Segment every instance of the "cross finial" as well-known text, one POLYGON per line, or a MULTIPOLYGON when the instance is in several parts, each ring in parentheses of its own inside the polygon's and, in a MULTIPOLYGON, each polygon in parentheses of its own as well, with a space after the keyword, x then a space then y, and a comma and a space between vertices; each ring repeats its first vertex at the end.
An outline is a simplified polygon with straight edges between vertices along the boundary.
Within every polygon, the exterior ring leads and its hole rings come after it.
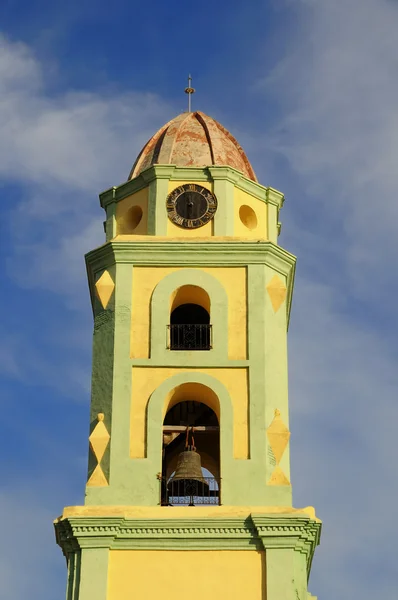
POLYGON ((188 80, 188 86, 189 87, 185 88, 185 93, 189 94, 188 95, 188 112, 191 112, 191 96, 194 92, 195 94, 195 90, 192 86, 192 78, 190 74, 189 73, 188 80))

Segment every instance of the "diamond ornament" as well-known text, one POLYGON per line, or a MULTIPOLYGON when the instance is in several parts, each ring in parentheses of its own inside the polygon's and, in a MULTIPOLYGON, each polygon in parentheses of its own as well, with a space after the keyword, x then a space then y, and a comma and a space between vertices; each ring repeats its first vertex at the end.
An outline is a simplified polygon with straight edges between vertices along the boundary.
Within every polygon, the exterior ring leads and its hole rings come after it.
POLYGON ((105 270, 95 284, 96 294, 102 305, 104 309, 106 309, 115 287, 115 283, 107 270, 105 270))
POLYGON ((98 417, 98 422, 93 431, 89 437, 90 446, 98 462, 100 462, 104 454, 110 439, 110 436, 103 421, 104 417, 103 413, 99 413, 97 419, 98 417))
POLYGON ((87 483, 87 486, 91 487, 95 487, 108 486, 108 482, 106 478, 100 465, 97 465, 87 483))
POLYGON ((288 479, 279 466, 277 467, 276 467, 271 476, 270 480, 268 481, 268 485, 286 486, 290 485, 290 483, 288 479))
POLYGON ((289 441, 290 437, 290 432, 288 428, 283 422, 280 415, 280 412, 277 408, 275 411, 274 418, 267 430, 267 436, 277 464, 278 466, 289 441))
POLYGON ((266 287, 268 294, 270 298, 273 309, 275 313, 277 312, 285 300, 287 292, 287 289, 285 285, 278 275, 274 275, 274 276, 271 280, 266 287))

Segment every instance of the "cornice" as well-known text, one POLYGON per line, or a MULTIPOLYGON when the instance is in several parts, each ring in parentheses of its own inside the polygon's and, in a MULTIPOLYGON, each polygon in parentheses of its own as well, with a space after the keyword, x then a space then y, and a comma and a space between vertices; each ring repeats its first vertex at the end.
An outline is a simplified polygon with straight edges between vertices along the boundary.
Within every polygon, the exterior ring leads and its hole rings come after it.
POLYGON ((274 188, 270 187, 266 188, 266 194, 267 202, 276 206, 277 206, 278 210, 283 206, 284 202, 285 199, 283 194, 274 188))
POLYGON ((117 517, 71 517, 55 521, 56 540, 66 555, 80 548, 92 548, 105 547, 111 549, 182 549, 186 550, 205 549, 258 549, 290 548, 306 554, 309 569, 315 548, 319 542, 321 525, 319 521, 312 519, 306 515, 251 514, 247 517, 210 517, 202 518, 128 519, 117 517))
POLYGON ((178 265, 185 266, 189 265, 196 266, 203 264, 207 266, 212 265, 227 266, 268 263, 286 276, 295 263, 296 257, 287 251, 271 242, 262 240, 236 240, 232 238, 225 240, 219 240, 215 239, 203 241, 163 238, 146 236, 133 241, 112 240, 86 254, 86 263, 95 269, 97 264, 99 269, 115 263, 126 263, 145 266, 173 266, 178 265))
POLYGON ((157 179, 166 179, 172 181, 188 180, 195 181, 200 181, 225 180, 231 182, 238 188, 265 202, 268 202, 281 208, 284 200, 283 194, 270 187, 266 187, 244 176, 243 173, 231 167, 225 166, 193 167, 179 167, 175 165, 154 165, 141 173, 135 178, 120 185, 110 188, 99 195, 101 207, 105 208, 113 202, 117 202, 130 195, 146 187, 153 181, 157 179))
POLYGON ((241 266, 257 264, 265 264, 281 274, 287 278, 287 313, 289 322, 292 299, 295 270, 296 257, 287 251, 271 242, 262 240, 246 241, 230 239, 224 240, 199 241, 163 239, 147 236, 143 239, 131 241, 110 241, 85 255, 90 282, 92 278, 90 272, 94 273, 119 263, 130 264, 134 266, 178 266, 182 267, 219 266, 241 266))
POLYGON ((141 175, 136 178, 121 185, 113 187, 99 194, 100 204, 102 208, 106 209, 107 206, 113 202, 117 202, 128 196, 133 194, 148 186, 148 181, 144 178, 145 177, 141 175))
POLYGON ((292 548, 306 555, 308 576, 310 572, 312 561, 316 546, 319 545, 321 532, 321 522, 318 520, 314 520, 304 515, 291 515, 277 516, 252 513, 251 518, 256 530, 258 537, 260 538, 265 549, 286 548, 292 548))

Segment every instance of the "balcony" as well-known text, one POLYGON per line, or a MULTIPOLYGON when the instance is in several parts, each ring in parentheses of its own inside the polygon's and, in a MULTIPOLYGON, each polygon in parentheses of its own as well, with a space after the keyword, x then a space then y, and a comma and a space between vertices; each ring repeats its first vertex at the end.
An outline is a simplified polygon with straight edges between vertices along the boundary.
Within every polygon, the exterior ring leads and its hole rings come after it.
POLYGON ((172 350, 210 350, 212 347, 212 326, 209 324, 170 324, 168 327, 168 348, 172 350))
POLYGON ((161 478, 161 506, 175 506, 220 505, 220 496, 218 483, 216 479, 212 477, 202 477, 201 481, 193 479, 188 480, 184 479, 180 480, 175 480, 171 479, 167 482, 166 478, 161 478))

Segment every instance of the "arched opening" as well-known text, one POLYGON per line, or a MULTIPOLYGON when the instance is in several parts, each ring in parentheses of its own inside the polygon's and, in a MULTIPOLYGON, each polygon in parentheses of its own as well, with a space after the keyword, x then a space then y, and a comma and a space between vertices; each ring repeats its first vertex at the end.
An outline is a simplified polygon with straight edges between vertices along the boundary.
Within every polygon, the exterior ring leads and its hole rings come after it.
POLYGON ((195 304, 200 306, 210 314, 210 298, 207 292, 203 288, 196 285, 191 285, 184 285, 178 288, 171 294, 170 303, 170 312, 173 312, 175 309, 183 304, 195 304))
POLYGON ((165 506, 176 505, 215 505, 220 503, 220 443, 219 420, 215 411, 218 400, 214 393, 208 388, 199 384, 187 383, 174 390, 168 402, 168 409, 164 417, 163 430, 161 504, 165 506), (197 401, 201 394, 205 402, 197 401))
POLYGON ((190 285, 180 287, 172 296, 170 308, 169 343, 170 350, 211 350, 210 298, 207 293, 201 287, 190 285))

